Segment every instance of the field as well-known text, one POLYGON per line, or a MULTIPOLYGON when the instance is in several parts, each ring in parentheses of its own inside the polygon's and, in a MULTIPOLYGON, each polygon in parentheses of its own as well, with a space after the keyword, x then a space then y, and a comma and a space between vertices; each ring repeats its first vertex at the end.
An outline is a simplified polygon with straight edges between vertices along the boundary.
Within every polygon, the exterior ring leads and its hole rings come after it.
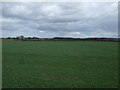
POLYGON ((92 41, 3 41, 3 48, 2 46, 3 52, 2 51, 3 57, 3 69, 2 67, 3 73, 3 88, 116 88, 118 85, 118 43, 116 42, 112 42, 92 41))

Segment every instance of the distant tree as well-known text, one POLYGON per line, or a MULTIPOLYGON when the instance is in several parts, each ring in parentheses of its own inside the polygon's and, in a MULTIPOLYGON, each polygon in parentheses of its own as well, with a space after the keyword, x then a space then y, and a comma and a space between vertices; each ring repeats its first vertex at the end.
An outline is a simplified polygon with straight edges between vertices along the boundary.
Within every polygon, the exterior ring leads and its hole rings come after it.
POLYGON ((40 39, 37 37, 33 37, 33 39, 40 39))
POLYGON ((11 39, 11 37, 7 37, 7 39, 11 39))
POLYGON ((19 37, 16 37, 16 39, 19 39, 19 37))
POLYGON ((28 39, 33 39, 30 37, 28 37, 28 39))
POLYGON ((16 39, 22 39, 20 40, 24 39, 24 36, 23 35, 16 37, 16 39))
POLYGON ((18 37, 21 39, 24 39, 24 36, 22 35, 18 37))

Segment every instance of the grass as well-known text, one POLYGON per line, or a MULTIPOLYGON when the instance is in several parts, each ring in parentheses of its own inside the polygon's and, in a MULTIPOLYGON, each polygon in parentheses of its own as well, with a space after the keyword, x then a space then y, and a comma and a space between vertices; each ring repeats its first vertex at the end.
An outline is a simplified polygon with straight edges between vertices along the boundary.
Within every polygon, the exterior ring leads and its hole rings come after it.
POLYGON ((116 88, 118 85, 118 43, 116 42, 110 42, 80 41, 29 41, 3 41, 3 88, 116 88))

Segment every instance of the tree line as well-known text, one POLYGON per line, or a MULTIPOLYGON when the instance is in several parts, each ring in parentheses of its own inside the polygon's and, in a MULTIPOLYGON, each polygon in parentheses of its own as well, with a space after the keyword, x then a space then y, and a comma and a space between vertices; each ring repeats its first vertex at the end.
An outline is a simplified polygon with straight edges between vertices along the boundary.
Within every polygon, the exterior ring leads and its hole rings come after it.
POLYGON ((48 40, 52 40, 57 41, 55 40, 63 41, 61 40, 68 41, 120 41, 120 38, 104 38, 106 37, 98 38, 94 37, 96 38, 79 38, 65 37, 58 37, 50 38, 46 38, 32 37, 24 37, 22 34, 21 36, 13 37, 2 38, 3 40, 6 39, 18 40, 29 41, 31 40, 36 41, 41 41, 48 40))

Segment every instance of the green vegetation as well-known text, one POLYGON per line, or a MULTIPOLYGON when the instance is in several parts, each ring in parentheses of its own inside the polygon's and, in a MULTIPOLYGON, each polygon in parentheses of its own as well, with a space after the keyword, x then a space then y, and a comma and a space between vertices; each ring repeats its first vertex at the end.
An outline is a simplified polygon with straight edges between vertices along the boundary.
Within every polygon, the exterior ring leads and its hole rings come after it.
POLYGON ((118 43, 116 42, 107 42, 87 41, 3 41, 3 88, 114 88, 118 86, 118 43))

